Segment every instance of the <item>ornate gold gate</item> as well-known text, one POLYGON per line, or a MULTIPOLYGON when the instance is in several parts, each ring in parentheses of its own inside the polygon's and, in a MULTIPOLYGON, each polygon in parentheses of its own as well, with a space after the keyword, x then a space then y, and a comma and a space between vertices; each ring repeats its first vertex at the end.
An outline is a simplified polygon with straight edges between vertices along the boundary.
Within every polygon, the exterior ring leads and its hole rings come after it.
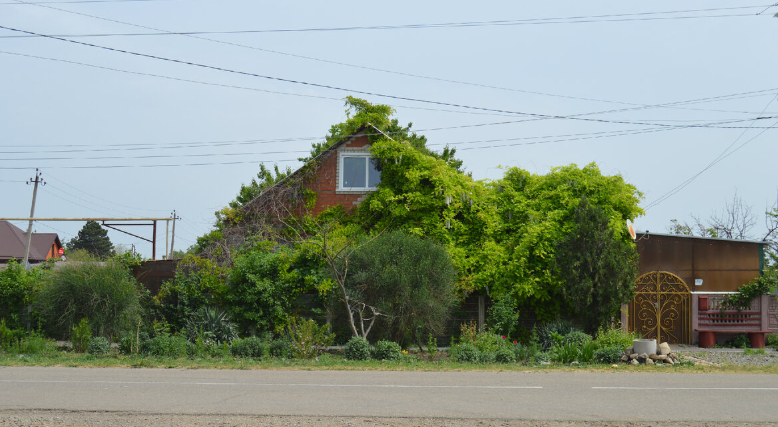
POLYGON ((674 344, 691 344, 690 290, 683 280, 674 274, 663 271, 656 271, 641 275, 636 281, 636 294, 634 300, 630 303, 629 316, 629 326, 630 330, 639 332, 644 339, 656 338, 658 342, 666 342, 674 344))

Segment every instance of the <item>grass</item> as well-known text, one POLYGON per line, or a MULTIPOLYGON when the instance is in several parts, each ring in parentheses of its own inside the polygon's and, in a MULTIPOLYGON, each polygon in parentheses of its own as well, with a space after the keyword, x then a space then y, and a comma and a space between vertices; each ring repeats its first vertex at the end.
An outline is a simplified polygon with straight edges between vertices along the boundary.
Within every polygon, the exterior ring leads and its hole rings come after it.
POLYGON ((78 367, 95 368, 144 368, 167 369, 234 369, 255 370, 259 369, 284 370, 334 370, 417 371, 481 371, 504 372, 547 371, 592 372, 626 372, 747 373, 765 373, 778 374, 778 363, 765 366, 696 366, 688 362, 670 366, 631 365, 619 364, 614 366, 609 364, 557 364, 543 365, 513 364, 483 364, 461 363, 444 360, 429 363, 423 354, 417 356, 409 355, 398 361, 347 361, 339 354, 322 354, 318 358, 309 360, 266 358, 260 360, 236 358, 230 356, 213 358, 207 357, 183 358, 149 357, 137 355, 122 355, 114 353, 103 356, 98 356, 62 351, 61 350, 45 355, 12 354, 0 352, 0 366, 78 367))

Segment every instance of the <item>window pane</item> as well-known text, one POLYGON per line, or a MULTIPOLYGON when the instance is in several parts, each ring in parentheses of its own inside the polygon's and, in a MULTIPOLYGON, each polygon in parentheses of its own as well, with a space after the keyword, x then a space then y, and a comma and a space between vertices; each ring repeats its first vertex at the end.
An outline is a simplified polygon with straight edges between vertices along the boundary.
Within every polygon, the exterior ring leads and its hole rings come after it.
POLYGON ((375 160, 368 157, 368 187, 373 188, 377 187, 377 185, 380 181, 380 173, 375 167, 375 160))
POLYGON ((343 177, 342 188, 366 188, 366 164, 367 162, 365 157, 343 157, 343 177))

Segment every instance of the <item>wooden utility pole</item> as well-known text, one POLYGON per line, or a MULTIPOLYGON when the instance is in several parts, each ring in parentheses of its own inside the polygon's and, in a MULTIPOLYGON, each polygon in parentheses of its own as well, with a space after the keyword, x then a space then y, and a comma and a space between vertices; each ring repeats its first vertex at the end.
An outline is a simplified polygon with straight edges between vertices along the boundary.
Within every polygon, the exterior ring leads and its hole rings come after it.
POLYGON ((45 185, 45 183, 41 177, 41 172, 36 167, 36 172, 35 177, 30 179, 26 184, 34 183, 34 188, 31 209, 30 218, 28 226, 27 235, 27 240, 24 258, 23 263, 26 269, 30 269, 29 260, 29 255, 31 244, 31 238, 34 214, 37 192, 38 184, 45 185))
POLYGON ((172 227, 172 233, 171 240, 170 251, 167 258, 172 260, 174 250, 175 228, 177 218, 178 220, 182 219, 176 215, 175 209, 172 213, 172 218, 173 222, 172 227))

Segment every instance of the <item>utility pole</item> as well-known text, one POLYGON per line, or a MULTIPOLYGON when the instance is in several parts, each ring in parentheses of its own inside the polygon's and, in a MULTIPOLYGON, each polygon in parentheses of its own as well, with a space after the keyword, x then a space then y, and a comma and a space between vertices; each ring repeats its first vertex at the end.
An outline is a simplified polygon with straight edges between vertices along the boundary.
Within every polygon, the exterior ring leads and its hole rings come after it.
POLYGON ((37 167, 35 177, 30 179, 26 184, 34 183, 34 188, 29 222, 28 226, 27 235, 27 240, 24 259, 23 262, 25 269, 29 270, 30 266, 28 261, 31 244, 31 238, 33 222, 34 214, 37 192, 38 184, 45 185, 45 181, 42 180, 41 176, 42 174, 37 167))
POLYGON ((181 220, 181 218, 176 215, 175 209, 172 213, 173 224, 172 227, 172 235, 171 240, 170 251, 168 257, 168 259, 172 259, 174 250, 175 229, 176 219, 181 220))

